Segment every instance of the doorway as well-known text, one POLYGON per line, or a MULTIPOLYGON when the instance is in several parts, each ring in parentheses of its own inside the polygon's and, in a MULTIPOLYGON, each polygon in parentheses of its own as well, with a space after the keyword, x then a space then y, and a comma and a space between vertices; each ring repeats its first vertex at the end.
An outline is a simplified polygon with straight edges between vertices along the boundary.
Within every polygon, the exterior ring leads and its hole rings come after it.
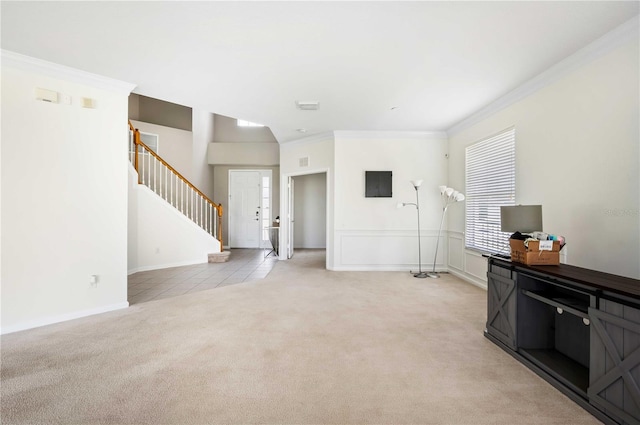
POLYGON ((286 258, 290 259, 294 256, 296 249, 326 250, 328 246, 328 235, 327 231, 328 215, 328 172, 317 172, 306 174, 288 176, 287 180, 286 213, 282 215, 286 218, 281 225, 286 227, 286 238, 282 241, 285 246, 280 246, 286 254, 286 258))
POLYGON ((268 233, 264 229, 270 226, 271 220, 272 170, 229 170, 229 206, 228 210, 229 224, 229 247, 234 248, 261 248, 268 239, 268 233))

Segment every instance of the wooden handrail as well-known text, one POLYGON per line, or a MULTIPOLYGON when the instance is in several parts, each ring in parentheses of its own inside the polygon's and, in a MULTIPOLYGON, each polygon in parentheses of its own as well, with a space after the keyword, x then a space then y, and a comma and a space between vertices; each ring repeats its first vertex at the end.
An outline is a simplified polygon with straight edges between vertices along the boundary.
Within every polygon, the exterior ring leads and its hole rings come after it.
POLYGON ((129 127, 133 134, 134 142, 134 168, 138 176, 138 184, 142 184, 141 176, 138 170, 139 170, 138 144, 141 141, 139 132, 132 124, 130 120, 128 120, 129 127))
POLYGON ((217 211, 218 220, 217 227, 217 237, 220 242, 220 251, 223 252, 222 227, 223 208, 221 204, 217 204, 210 199, 194 185, 167 162, 142 141, 141 142, 140 131, 132 125, 130 119, 128 122, 130 130, 133 132, 134 138, 134 167, 138 175, 138 183, 141 184, 141 178, 139 170, 138 151, 138 146, 141 146, 158 161, 166 167, 189 187, 199 195, 217 211))

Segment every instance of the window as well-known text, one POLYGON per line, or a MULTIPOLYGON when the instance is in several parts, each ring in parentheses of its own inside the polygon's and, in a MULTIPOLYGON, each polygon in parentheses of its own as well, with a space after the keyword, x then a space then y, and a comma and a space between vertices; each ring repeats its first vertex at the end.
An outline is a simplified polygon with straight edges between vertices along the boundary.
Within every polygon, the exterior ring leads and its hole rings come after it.
POLYGON ((270 176, 262 176, 262 191, 261 196, 262 218, 262 241, 269 241, 269 231, 267 228, 271 226, 270 197, 271 190, 270 185, 270 176))
MULTIPOLYGON (((140 132, 140 140, 151 149, 154 153, 158 154, 159 140, 159 135, 155 134, 140 132)), ((133 132, 129 130, 129 152, 132 153, 134 152, 133 132)), ((138 146, 138 154, 149 154, 142 146, 138 146)))
POLYGON ((500 206, 515 204, 515 129, 511 128, 496 135, 483 140, 466 148, 466 161, 465 165, 466 179, 466 205, 465 244, 467 248, 488 252, 497 253, 509 251, 508 239, 510 235, 500 231, 500 206))
MULTIPOLYGON (((159 136, 155 134, 140 132, 140 140, 152 150, 156 155, 158 152, 159 136)), ((138 151, 141 153, 149 153, 140 146, 138 151)))
POLYGON ((237 126, 242 127, 264 127, 264 125, 248 121, 244 120, 237 119, 237 126))

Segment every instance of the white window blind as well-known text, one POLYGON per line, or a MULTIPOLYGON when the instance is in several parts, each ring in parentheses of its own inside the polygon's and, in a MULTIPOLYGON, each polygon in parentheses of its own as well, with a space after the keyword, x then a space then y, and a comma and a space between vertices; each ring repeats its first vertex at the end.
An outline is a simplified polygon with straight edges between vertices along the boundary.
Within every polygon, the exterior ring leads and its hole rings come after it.
POLYGON ((500 206, 515 205, 515 129, 512 128, 476 143, 466 148, 466 161, 465 165, 466 175, 466 205, 465 244, 467 248, 494 253, 509 252, 508 241, 510 234, 500 231, 500 206))

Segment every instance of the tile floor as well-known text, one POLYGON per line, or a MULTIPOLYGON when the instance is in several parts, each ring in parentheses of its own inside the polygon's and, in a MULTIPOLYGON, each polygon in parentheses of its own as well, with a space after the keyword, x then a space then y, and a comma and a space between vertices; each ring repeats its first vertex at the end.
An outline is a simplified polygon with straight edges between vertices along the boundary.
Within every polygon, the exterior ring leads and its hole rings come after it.
POLYGON ((272 254, 265 258, 266 251, 259 249, 232 249, 229 262, 221 263, 209 263, 169 268, 135 273, 128 276, 128 299, 130 304, 137 304, 149 301, 181 295, 189 292, 193 292, 240 283, 251 280, 261 279, 267 276, 279 259, 272 254))

